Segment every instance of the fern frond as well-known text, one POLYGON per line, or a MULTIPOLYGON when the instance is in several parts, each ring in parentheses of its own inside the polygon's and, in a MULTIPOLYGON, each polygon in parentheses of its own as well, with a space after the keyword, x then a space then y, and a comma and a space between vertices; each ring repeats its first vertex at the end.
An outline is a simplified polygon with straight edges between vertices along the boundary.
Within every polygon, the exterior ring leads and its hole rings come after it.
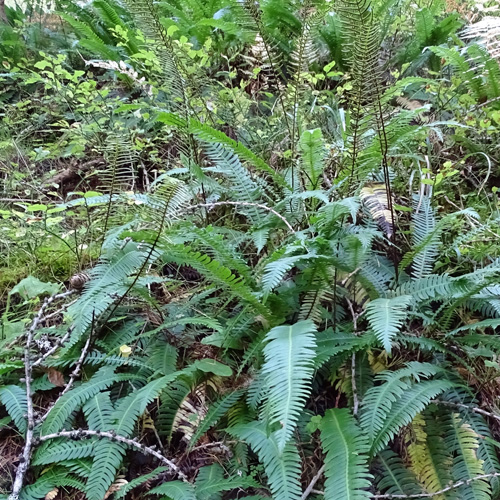
POLYGON ((94 453, 95 439, 80 441, 68 441, 66 438, 61 439, 51 440, 48 446, 40 447, 37 451, 33 459, 33 465, 45 465, 53 463, 57 464, 63 461, 68 460, 91 457, 94 453))
POLYGON ((347 500, 367 500, 372 496, 368 490, 370 486, 372 477, 368 470, 367 453, 369 449, 367 437, 363 433, 348 409, 329 409, 321 420, 320 426, 323 449, 326 453, 325 462, 325 474, 326 478, 325 485, 325 498, 341 498, 347 500))
POLYGON ((312 321, 301 321, 293 325, 275 327, 267 334, 265 339, 268 343, 264 349, 265 361, 262 371, 266 378, 267 398, 267 410, 270 420, 270 425, 278 424, 280 428, 274 434, 279 451, 283 451, 290 440, 300 414, 311 389, 316 345, 315 340, 316 327, 312 321))
POLYGON ((391 345, 392 341, 401 329, 408 315, 407 309, 413 299, 411 296, 407 295, 391 298, 392 299, 379 298, 369 302, 365 309, 367 314, 368 321, 376 336, 382 344, 385 350, 389 353, 391 352, 391 345))
POLYGON ((191 438, 189 444, 189 448, 192 448, 205 433, 218 422, 221 417, 226 414, 233 405, 241 398, 243 391, 241 390, 237 390, 225 396, 213 404, 211 406, 191 438))
POLYGON ((363 401, 362 400, 360 419, 361 427, 368 433, 371 443, 383 427, 385 422, 391 413, 394 405, 412 385, 413 378, 418 381, 422 378, 427 378, 440 372, 439 368, 428 363, 410 362, 406 367, 394 372, 388 371, 383 372, 377 375, 376 380, 379 384, 368 390, 363 401))
POLYGON ((324 162, 326 155, 321 129, 317 129, 304 131, 301 136, 299 142, 299 149, 301 153, 301 173, 304 178, 303 181, 307 191, 316 190, 320 185, 320 180, 323 173, 324 166, 324 162))
POLYGON ((147 474, 143 474, 124 485, 114 494, 114 499, 117 500, 126 497, 127 494, 135 488, 152 479, 156 479, 159 475, 167 471, 169 469, 166 467, 158 467, 147 474))
POLYGON ((431 205, 430 198, 426 196, 419 198, 415 195, 414 200, 414 211, 412 216, 413 222, 413 245, 418 248, 418 252, 413 257, 412 276, 417 279, 422 278, 431 274, 433 269, 434 263, 438 253, 439 242, 439 234, 435 233, 436 221, 433 209, 431 205))
POLYGON ((194 487, 192 484, 180 481, 169 481, 158 486, 150 490, 149 494, 158 495, 166 495, 173 500, 197 500, 194 487))
POLYGON ((455 385, 451 382, 440 380, 429 380, 416 383, 410 388, 405 391, 391 407, 391 411, 383 423, 381 428, 375 437, 371 444, 372 453, 376 453, 383 449, 399 430, 404 426, 409 424, 413 419, 420 412, 438 395, 455 385))
POLYGON ((74 388, 70 391, 63 395, 51 409, 41 428, 42 434, 49 434, 60 431, 66 421, 75 409, 100 392, 108 388, 119 380, 124 380, 123 375, 121 377, 113 373, 116 368, 105 366, 98 370, 90 380, 74 388))
MULTIPOLYGON (((453 462, 453 476, 456 481, 467 479, 484 474, 481 460, 477 457, 478 441, 478 436, 472 429, 469 424, 465 423, 458 413, 452 413, 449 420, 450 424, 449 430, 445 438, 446 446, 457 453, 453 462)), ((460 497, 465 500, 488 500, 492 498, 490 485, 486 479, 479 479, 460 487, 460 497)))
POLYGON ((406 468, 401 458, 393 450, 388 449, 379 453, 377 457, 377 461, 381 469, 379 476, 378 488, 388 494, 402 495, 417 494, 422 493, 422 489, 419 485, 416 477, 410 470, 406 468))
POLYGON ((279 447, 274 433, 269 437, 264 425, 260 422, 250 422, 250 423, 238 425, 229 429, 228 432, 247 442, 258 456, 263 465, 268 478, 269 484, 274 500, 299 500, 301 496, 300 473, 301 475, 301 460, 295 444, 289 441, 281 451, 279 447))
POLYGON ((5 407, 7 412, 14 422, 19 431, 24 434, 27 429, 27 398, 26 391, 20 387, 15 385, 7 385, 9 386, 0 387, 0 400, 5 407))
MULTIPOLYGON (((136 421, 145 410, 148 404, 170 383, 180 376, 182 372, 176 372, 150 382, 140 389, 121 399, 111 417, 113 421, 112 430, 119 435, 127 437, 132 435, 136 421)), ((96 444, 93 465, 90 473, 86 492, 89 500, 101 500, 113 482, 126 450, 126 446, 121 443, 100 441, 96 444)))

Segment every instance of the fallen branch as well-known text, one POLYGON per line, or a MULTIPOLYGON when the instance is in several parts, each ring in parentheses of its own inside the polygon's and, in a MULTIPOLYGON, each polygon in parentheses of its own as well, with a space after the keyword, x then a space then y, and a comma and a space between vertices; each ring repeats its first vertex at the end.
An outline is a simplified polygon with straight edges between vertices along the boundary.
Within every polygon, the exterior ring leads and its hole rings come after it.
POLYGON ((431 401, 436 404, 440 404, 446 406, 448 406, 465 409, 473 413, 480 414, 496 420, 500 422, 500 416, 490 412, 483 410, 479 408, 464 404, 460 403, 455 403, 446 401, 438 400, 431 401))
POLYGON ((66 437, 72 439, 90 438, 91 437, 103 438, 122 443, 133 448, 135 448, 145 454, 151 455, 167 466, 180 478, 184 481, 188 483, 188 478, 179 468, 176 464, 154 449, 154 447, 148 447, 133 439, 127 438, 110 431, 102 431, 86 430, 78 429, 80 430, 67 431, 63 431, 38 437, 38 443, 61 437, 66 437))
POLYGON ((464 485, 468 485, 473 482, 477 480, 486 479, 496 477, 500 477, 500 473, 492 473, 490 474, 485 474, 476 476, 471 478, 467 480, 462 480, 455 483, 436 492, 430 493, 412 494, 408 495, 400 494, 393 494, 371 495, 371 498, 376 499, 409 499, 430 498, 441 495, 447 492, 457 488, 464 485))
POLYGON ((64 336, 56 341, 54 346, 48 351, 39 358, 32 363, 32 367, 35 367, 41 364, 49 357, 57 351, 67 341, 74 329, 74 325, 72 325, 67 331, 64 336))
POLYGON ((303 500, 307 499, 310 494, 314 491, 314 487, 324 472, 325 468, 325 464, 323 464, 323 465, 319 470, 315 476, 313 478, 301 497, 301 500, 303 500))
POLYGON ((9 497, 9 500, 18 500, 20 492, 22 488, 25 476, 30 464, 31 455, 33 444, 33 435, 35 423, 31 388, 32 376, 32 367, 30 350, 34 334, 43 317, 45 311, 50 304, 56 300, 67 296, 74 292, 71 291, 57 294, 45 299, 28 330, 24 352, 25 377, 27 404, 27 427, 25 439, 25 443, 19 464, 16 473, 12 488, 12 492, 9 497))

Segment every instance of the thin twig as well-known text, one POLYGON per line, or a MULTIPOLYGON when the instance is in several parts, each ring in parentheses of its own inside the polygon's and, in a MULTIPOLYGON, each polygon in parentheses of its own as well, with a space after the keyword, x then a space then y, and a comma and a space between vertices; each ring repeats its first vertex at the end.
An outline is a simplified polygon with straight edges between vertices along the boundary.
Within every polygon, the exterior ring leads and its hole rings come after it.
POLYGON ((351 381, 353 397, 353 414, 356 418, 358 412, 359 404, 356 382, 355 375, 356 377, 356 354, 357 353, 353 352, 351 362, 351 381))
POLYGON ((227 445, 228 444, 233 444, 239 442, 237 441, 224 441, 226 442, 218 441, 220 442, 215 442, 207 443, 197 446, 188 451, 190 453, 204 449, 214 447, 219 447, 224 450, 224 451, 229 452, 230 450, 227 445))
POLYGON ((325 464, 324 463, 317 473, 313 478, 301 497, 301 500, 303 500, 307 499, 310 494, 312 493, 317 482, 320 478, 324 472, 325 468, 325 464))
POLYGON ((79 439, 83 437, 94 437, 103 438, 122 443, 139 450, 143 453, 153 456, 172 470, 181 479, 186 482, 188 481, 187 477, 174 462, 170 460, 157 451, 152 447, 148 447, 133 439, 118 435, 113 432, 89 430, 81 430, 63 431, 38 437, 38 442, 43 442, 51 439, 55 439, 61 437, 65 437, 73 439, 79 439))
POLYGON ((430 493, 412 494, 408 495, 400 494, 393 494, 371 495, 371 498, 376 499, 411 499, 426 498, 430 498, 441 495, 447 492, 457 488, 464 485, 467 485, 477 480, 486 479, 496 477, 500 477, 500 473, 493 473, 489 474, 485 474, 476 476, 466 480, 462 480, 455 483, 436 492, 430 493))
POLYGON ((500 416, 490 412, 483 410, 479 408, 464 404, 460 403, 455 403, 446 401, 438 400, 433 400, 432 402, 437 404, 441 404, 447 406, 462 408, 474 413, 480 414, 500 421, 500 416))
POLYGON ((89 335, 85 344, 82 350, 82 352, 77 362, 73 371, 70 376, 70 379, 61 393, 59 397, 60 398, 71 389, 73 384, 75 380, 79 375, 84 361, 89 349, 91 342, 92 335, 89 335))
POLYGON ((280 219, 281 219, 291 232, 295 234, 295 232, 293 228, 287 220, 283 216, 273 209, 262 204, 256 203, 244 202, 222 201, 224 202, 202 203, 182 208, 185 210, 190 210, 198 208, 211 208, 211 207, 228 205, 237 206, 250 206, 257 207, 263 209, 272 213, 280 219))
POLYGON ((53 354, 67 341, 74 329, 74 325, 72 325, 61 339, 58 339, 53 347, 39 358, 32 363, 32 367, 35 367, 41 364, 49 357, 53 354))
POLYGON ((68 296, 70 292, 66 292, 57 294, 45 299, 28 330, 24 352, 25 378, 27 402, 27 427, 25 439, 25 443, 20 461, 12 487, 12 492, 9 497, 9 500, 18 500, 20 492, 22 488, 25 476, 30 464, 31 455, 33 444, 33 434, 35 425, 31 387, 32 375, 32 367, 30 350, 34 334, 43 317, 44 312, 51 303, 60 298, 68 296))
MULTIPOLYGON (((60 314, 66 310, 66 309, 72 305, 77 302, 78 299, 76 299, 72 301, 63 305, 62 307, 55 311, 47 315, 42 318, 42 321, 46 321, 60 314)), ((73 289, 72 292, 74 292, 73 289)))

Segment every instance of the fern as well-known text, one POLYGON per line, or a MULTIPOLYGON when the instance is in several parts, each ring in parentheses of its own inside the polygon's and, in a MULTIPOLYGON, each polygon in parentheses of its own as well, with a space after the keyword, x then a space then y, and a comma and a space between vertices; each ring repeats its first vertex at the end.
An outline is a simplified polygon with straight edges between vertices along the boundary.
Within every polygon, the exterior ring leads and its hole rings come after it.
POLYGON ((173 500, 197 500, 195 493, 195 490, 193 485, 189 483, 178 481, 170 481, 150 490, 149 494, 158 495, 167 495, 173 500))
MULTIPOLYGON (((468 424, 464 423, 459 414, 454 413, 450 415, 450 428, 445 438, 447 448, 457 452, 453 462, 453 476, 455 480, 465 480, 484 474, 481 461, 477 458, 478 441, 478 437, 468 424)), ((491 489, 487 479, 479 479, 459 488, 460 497, 466 500, 487 500, 491 498, 491 489)))
POLYGON ((381 428, 371 443, 371 449, 372 453, 376 453, 383 449, 399 430, 404 426, 409 424, 417 414, 423 410, 435 397, 453 386, 453 383, 440 380, 429 380, 420 382, 415 384, 404 392, 394 403, 391 408, 391 412, 383 423, 381 428))
POLYGON ((241 398, 243 391, 237 390, 225 396, 211 406, 190 440, 189 449, 196 445, 201 436, 202 436, 212 427, 217 424, 217 423, 222 416, 227 413, 230 408, 241 398))
POLYGON ((384 450, 378 454, 377 459, 382 471, 379 475, 378 488, 390 495, 409 495, 422 493, 422 490, 419 486, 416 477, 411 471, 407 469, 399 456, 391 450, 384 450))
POLYGON ((0 400, 4 405, 10 417, 11 417, 19 431, 23 434, 27 431, 27 421, 26 417, 27 413, 27 398, 26 391, 20 387, 13 385, 0 387, 0 400))
POLYGON ((227 430, 232 434, 248 443, 257 455, 263 464, 274 500, 299 500, 301 496, 300 476, 301 472, 300 466, 301 460, 294 443, 288 442, 283 449, 280 450, 275 434, 268 436, 263 424, 259 422, 252 422, 233 427, 227 430))
POLYGON ((379 298, 369 302, 365 309, 370 325, 376 336, 382 344, 385 350, 389 353, 391 352, 391 345, 392 341, 401 328, 408 315, 407 308, 412 301, 412 297, 407 295, 391 298, 392 299, 379 298))
MULTIPOLYGON (((170 383, 180 376, 182 372, 176 372, 150 382, 145 386, 122 399, 110 417, 112 421, 112 429, 117 435, 129 437, 133 432, 136 421, 145 410, 148 404, 170 383)), ((116 473, 122 461, 126 448, 122 443, 102 441, 96 444, 93 465, 89 476, 87 494, 89 500, 100 500, 114 481, 116 473)))
POLYGON ((262 370, 265 377, 267 393, 267 411, 269 415, 271 427, 277 423, 280 427, 274 434, 279 451, 282 452, 290 439, 306 400, 310 392, 314 366, 315 348, 316 348, 315 337, 316 327, 312 321, 301 321, 293 325, 276 327, 271 330, 266 336, 267 344, 264 349, 265 361, 262 370))
POLYGON ((428 363, 410 362, 406 367, 394 372, 389 371, 383 372, 377 375, 376 380, 381 385, 376 385, 372 388, 368 390, 362 403, 361 408, 360 422, 362 427, 368 435, 371 442, 373 442, 392 412, 393 405, 411 388, 413 377, 418 381, 422 378, 427 378, 440 372, 439 368, 428 363))
POLYGON ((327 411, 320 424, 322 446, 326 453, 325 462, 326 469, 325 498, 340 498, 348 500, 360 500, 369 499, 371 495, 368 490, 372 477, 368 472, 367 453, 369 449, 367 437, 363 433, 348 409, 332 409, 327 411))
POLYGON ((75 441, 68 441, 64 438, 53 440, 46 446, 38 448, 33 460, 33 465, 45 465, 53 463, 58 463, 69 460, 91 457, 94 452, 95 440, 75 441))
POLYGON ((41 429, 42 434, 50 434, 60 431, 66 421, 70 416, 74 410, 101 391, 104 390, 120 380, 125 380, 132 377, 125 375, 118 375, 114 374, 114 368, 105 366, 98 370, 94 376, 88 381, 76 387, 62 396, 52 408, 49 412, 47 417, 43 423, 41 429))

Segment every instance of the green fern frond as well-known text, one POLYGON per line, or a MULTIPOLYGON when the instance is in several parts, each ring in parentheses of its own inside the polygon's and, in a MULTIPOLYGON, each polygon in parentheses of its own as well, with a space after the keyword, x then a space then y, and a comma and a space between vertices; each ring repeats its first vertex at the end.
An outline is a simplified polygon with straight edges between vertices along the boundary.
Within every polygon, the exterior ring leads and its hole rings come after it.
POLYGON ((376 336, 382 344, 385 350, 389 353, 391 352, 391 345, 392 341, 401 329, 408 315, 407 309, 413 299, 410 295, 404 295, 390 299, 379 298, 369 302, 365 309, 367 314, 368 321, 376 336))
POLYGON ((376 453, 382 450, 402 427, 409 424, 417 414, 421 412, 435 397, 448 389, 452 388, 454 384, 450 382, 441 380, 429 380, 416 383, 404 392, 394 403, 391 407, 391 411, 384 421, 382 426, 373 440, 371 444, 372 453, 376 453))
POLYGON ((205 416, 198 426, 191 439, 189 445, 189 449, 196 445, 201 436, 202 436, 212 427, 218 422, 220 418, 226 414, 229 410, 241 397, 244 391, 242 390, 237 390, 223 397, 211 405, 205 416))
POLYGON ((325 462, 325 474, 326 478, 325 485, 325 498, 341 498, 347 500, 367 500, 372 496, 368 490, 370 486, 372 477, 368 470, 368 458, 367 453, 369 449, 368 440, 351 414, 348 409, 329 409, 321 420, 320 426, 323 449, 326 453, 325 462))
POLYGON ((300 482, 301 466, 301 460, 295 444, 289 441, 281 451, 279 447, 274 433, 269 436, 262 422, 251 422, 228 429, 228 432, 247 442, 262 462, 267 475, 269 484, 274 500, 299 500, 302 494, 300 482))
MULTIPOLYGON (((144 412, 148 404, 164 389, 166 385, 174 381, 183 372, 177 372, 152 381, 140 389, 121 399, 111 417, 113 421, 112 430, 121 436, 128 437, 132 435, 136 421, 144 412)), ((121 443, 101 441, 95 447, 94 460, 89 478, 86 492, 89 500, 101 500, 104 495, 113 482, 126 450, 126 446, 121 443)))
POLYGON ((195 490, 193 485, 189 483, 180 481, 169 481, 158 486, 150 490, 149 494, 156 495, 165 495, 173 500, 198 500, 195 494, 195 490))
POLYGON ((51 491, 56 487, 71 487, 83 492, 85 491, 85 484, 78 479, 68 474, 67 468, 55 466, 46 471, 36 482, 24 488, 22 494, 22 500, 39 500, 45 497, 45 495, 51 491))
POLYGON ((422 278, 431 274, 433 269, 434 263, 438 253, 438 248, 440 243, 439 236, 435 231, 436 227, 436 221, 433 209, 431 205, 430 198, 426 196, 419 197, 414 195, 414 211, 412 216, 413 222, 413 246, 419 249, 413 256, 412 276, 417 279, 422 278))
POLYGON ((67 347, 74 345, 91 325, 92 321, 97 319, 120 295, 126 293, 130 287, 127 278, 134 272, 142 268, 145 259, 149 256, 147 244, 141 247, 134 243, 116 240, 106 251, 102 256, 99 263, 90 271, 90 280, 86 285, 84 291, 77 301, 68 308, 68 316, 74 319, 74 329, 67 347))
POLYGON ((442 371, 437 367, 428 363, 410 362, 406 367, 396 371, 386 371, 377 375, 376 379, 377 385, 367 391, 361 406, 360 423, 372 442, 383 427, 387 419, 392 412, 392 407, 412 385, 413 378, 418 381, 422 378, 427 378, 442 371))
POLYGON ((124 380, 123 375, 119 376, 114 373, 115 367, 104 367, 100 368, 90 380, 74 388, 70 391, 63 395, 51 409, 41 428, 42 434, 49 434, 60 431, 66 421, 75 409, 100 392, 117 382, 119 379, 124 380))
POLYGON ((265 339, 268 343, 264 349, 265 361, 262 371, 266 378, 267 400, 267 412, 270 420, 269 425, 273 426, 277 424, 281 427, 274 434, 279 452, 283 451, 290 440, 300 414, 311 389, 316 345, 315 339, 316 327, 312 321, 302 321, 291 325, 275 327, 267 334, 265 339))
POLYGON ((110 428, 113 421, 112 415, 114 410, 114 408, 111 401, 109 392, 101 392, 88 400, 83 407, 83 409, 89 428, 93 430, 106 430, 110 428))
POLYGON ((209 500, 219 493, 230 490, 247 488, 252 487, 259 487, 259 484, 254 480, 248 477, 242 475, 226 478, 224 478, 224 471, 219 464, 212 464, 212 465, 204 467, 200 469, 196 478, 196 497, 200 500, 209 500))
MULTIPOLYGON (((453 462, 453 476, 456 481, 468 479, 485 474, 481 462, 477 455, 477 450, 479 446, 478 440, 478 436, 472 429, 469 424, 465 423, 458 413, 452 413, 449 419, 450 427, 445 439, 447 448, 457 453, 453 462)), ((489 500, 492 498, 490 485, 486 479, 479 479, 460 487, 459 491, 461 499, 468 500, 489 500)))
POLYGON ((317 129, 304 131, 301 136, 299 142, 299 149, 301 153, 301 173, 303 177, 304 185, 307 191, 315 190, 320 186, 320 182, 323 172, 326 153, 321 129, 317 129))
POLYGON ((33 459, 33 465, 45 465, 53 463, 57 464, 67 460, 91 457, 94 453, 95 439, 80 441, 69 441, 65 438, 58 438, 60 439, 51 440, 47 446, 41 447, 38 449, 33 459))
POLYGON ((5 407, 7 412, 14 422, 19 431, 23 434, 27 431, 27 398, 26 391, 20 387, 15 385, 7 385, 9 386, 0 387, 0 400, 5 407))
POLYGON ((114 499, 118 500, 125 497, 135 488, 150 480, 155 479, 161 474, 165 473, 169 469, 166 467, 158 467, 147 474, 143 474, 120 487, 118 491, 114 493, 114 499))
POLYGON ((386 494, 395 495, 403 495, 418 494, 423 492, 414 474, 410 470, 406 468, 400 456, 389 449, 378 453, 377 460, 381 472, 377 475, 379 480, 377 486, 381 490, 386 494))

